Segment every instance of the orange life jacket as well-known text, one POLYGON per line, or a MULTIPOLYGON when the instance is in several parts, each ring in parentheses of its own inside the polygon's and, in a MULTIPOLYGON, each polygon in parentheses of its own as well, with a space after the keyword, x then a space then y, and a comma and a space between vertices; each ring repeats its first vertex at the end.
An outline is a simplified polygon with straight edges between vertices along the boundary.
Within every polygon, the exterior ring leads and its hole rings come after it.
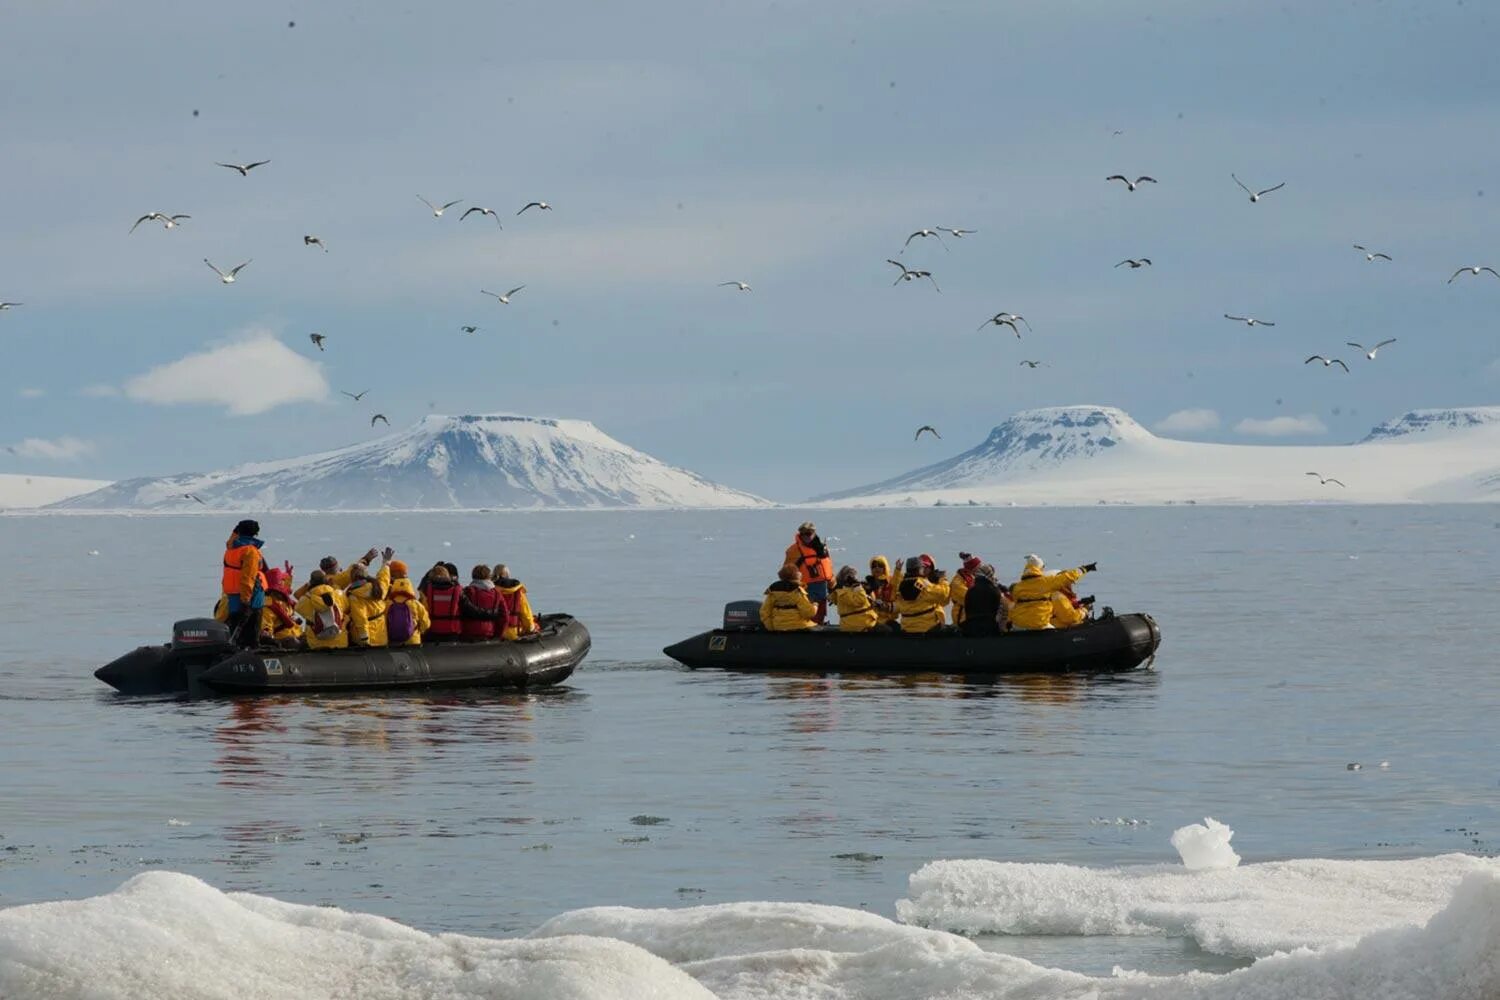
POLYGON ((221 594, 239 597, 241 593, 242 575, 242 561, 245 549, 255 550, 257 567, 256 582, 263 594, 267 589, 267 583, 263 569, 263 563, 259 556, 259 548, 253 545, 233 545, 233 538, 224 555, 221 594))
POLYGON ((831 556, 820 556, 816 549, 803 543, 801 537, 797 535, 789 552, 795 551, 796 557, 795 564, 798 568, 804 585, 816 582, 831 582, 834 574, 831 556))

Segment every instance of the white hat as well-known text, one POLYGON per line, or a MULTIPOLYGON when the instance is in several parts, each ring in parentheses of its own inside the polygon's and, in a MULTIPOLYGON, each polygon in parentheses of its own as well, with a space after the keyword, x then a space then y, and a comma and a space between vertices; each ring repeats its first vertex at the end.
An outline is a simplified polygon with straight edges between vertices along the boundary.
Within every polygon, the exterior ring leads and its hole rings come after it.
POLYGON ((1033 553, 1026 556, 1025 561, 1026 566, 1039 569, 1044 568, 1044 561, 1040 556, 1033 553))

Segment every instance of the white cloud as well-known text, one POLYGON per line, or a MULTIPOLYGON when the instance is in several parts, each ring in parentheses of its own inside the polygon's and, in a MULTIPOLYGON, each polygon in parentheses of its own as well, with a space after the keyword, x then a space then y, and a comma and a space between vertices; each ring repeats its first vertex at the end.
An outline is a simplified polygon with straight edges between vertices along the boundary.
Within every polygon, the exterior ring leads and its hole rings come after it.
POLYGON ((1218 428, 1221 422, 1219 414, 1215 410, 1203 408, 1177 410, 1155 424, 1155 429, 1167 433, 1190 433, 1208 431, 1218 428))
POLYGON ((1280 416, 1266 419, 1246 418, 1236 424, 1234 430, 1241 434, 1268 437, 1278 437, 1302 435, 1313 435, 1326 433, 1328 428, 1316 415, 1306 414, 1297 416, 1280 416))
POLYGON ((33 399, 40 398, 46 395, 46 389, 35 387, 28 387, 20 389, 18 394, 21 399, 33 399))
POLYGON ((106 384, 91 384, 78 390, 79 395, 92 398, 109 398, 118 397, 121 393, 117 387, 106 384))
POLYGON ((291 350, 266 330, 253 330, 243 338, 187 356, 129 379, 124 386, 125 394, 132 399, 162 405, 185 404, 223 405, 232 416, 256 415, 287 403, 324 400, 331 392, 319 364, 291 350))
POLYGON ((54 440, 35 438, 29 438, 7 448, 18 457, 61 461, 72 461, 94 452, 94 444, 68 435, 54 440))

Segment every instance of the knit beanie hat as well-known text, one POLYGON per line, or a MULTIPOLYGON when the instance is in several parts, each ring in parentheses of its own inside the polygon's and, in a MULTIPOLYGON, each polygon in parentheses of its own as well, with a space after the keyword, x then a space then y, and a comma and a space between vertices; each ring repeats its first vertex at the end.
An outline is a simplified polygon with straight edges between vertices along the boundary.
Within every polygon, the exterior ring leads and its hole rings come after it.
POLYGON ((1044 568, 1045 564, 1043 560, 1039 555, 1033 554, 1028 554, 1025 558, 1025 563, 1027 567, 1038 569, 1044 568))
POLYGON ((246 519, 239 522, 235 528, 235 533, 240 536, 255 536, 259 534, 260 528, 258 522, 252 519, 246 519))
POLYGON ((966 571, 972 572, 976 570, 981 566, 982 562, 978 557, 968 553, 961 552, 959 555, 962 560, 962 568, 966 571))
POLYGON ((398 579, 407 578, 408 574, 408 568, 404 561, 398 560, 392 560, 390 564, 391 575, 393 579, 398 579))
POLYGON ((905 567, 905 574, 908 576, 915 576, 920 573, 923 563, 921 557, 910 557, 906 560, 905 567))

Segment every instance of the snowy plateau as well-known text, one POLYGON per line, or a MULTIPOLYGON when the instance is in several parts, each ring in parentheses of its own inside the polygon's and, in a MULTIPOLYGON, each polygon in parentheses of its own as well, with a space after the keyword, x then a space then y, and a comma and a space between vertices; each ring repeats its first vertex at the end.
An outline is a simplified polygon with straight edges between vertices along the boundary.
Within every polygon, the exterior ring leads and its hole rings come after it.
POLYGON ((246 464, 218 472, 125 480, 54 505, 57 510, 141 510, 185 512, 196 510, 415 510, 513 508, 683 508, 767 506, 769 502, 671 466, 620 443, 585 421, 496 414, 426 417, 416 425, 369 442, 306 457, 246 464))
POLYGON ((995 427, 983 443, 954 457, 878 483, 816 497, 810 502, 832 506, 1022 505, 1124 503, 1159 504, 1179 503, 1238 504, 1328 501, 1359 503, 1471 502, 1500 500, 1500 407, 1416 410, 1380 425, 1359 443, 1342 445, 1243 445, 1189 442, 1158 437, 1121 410, 1108 406, 1076 405, 1022 411, 995 427))

